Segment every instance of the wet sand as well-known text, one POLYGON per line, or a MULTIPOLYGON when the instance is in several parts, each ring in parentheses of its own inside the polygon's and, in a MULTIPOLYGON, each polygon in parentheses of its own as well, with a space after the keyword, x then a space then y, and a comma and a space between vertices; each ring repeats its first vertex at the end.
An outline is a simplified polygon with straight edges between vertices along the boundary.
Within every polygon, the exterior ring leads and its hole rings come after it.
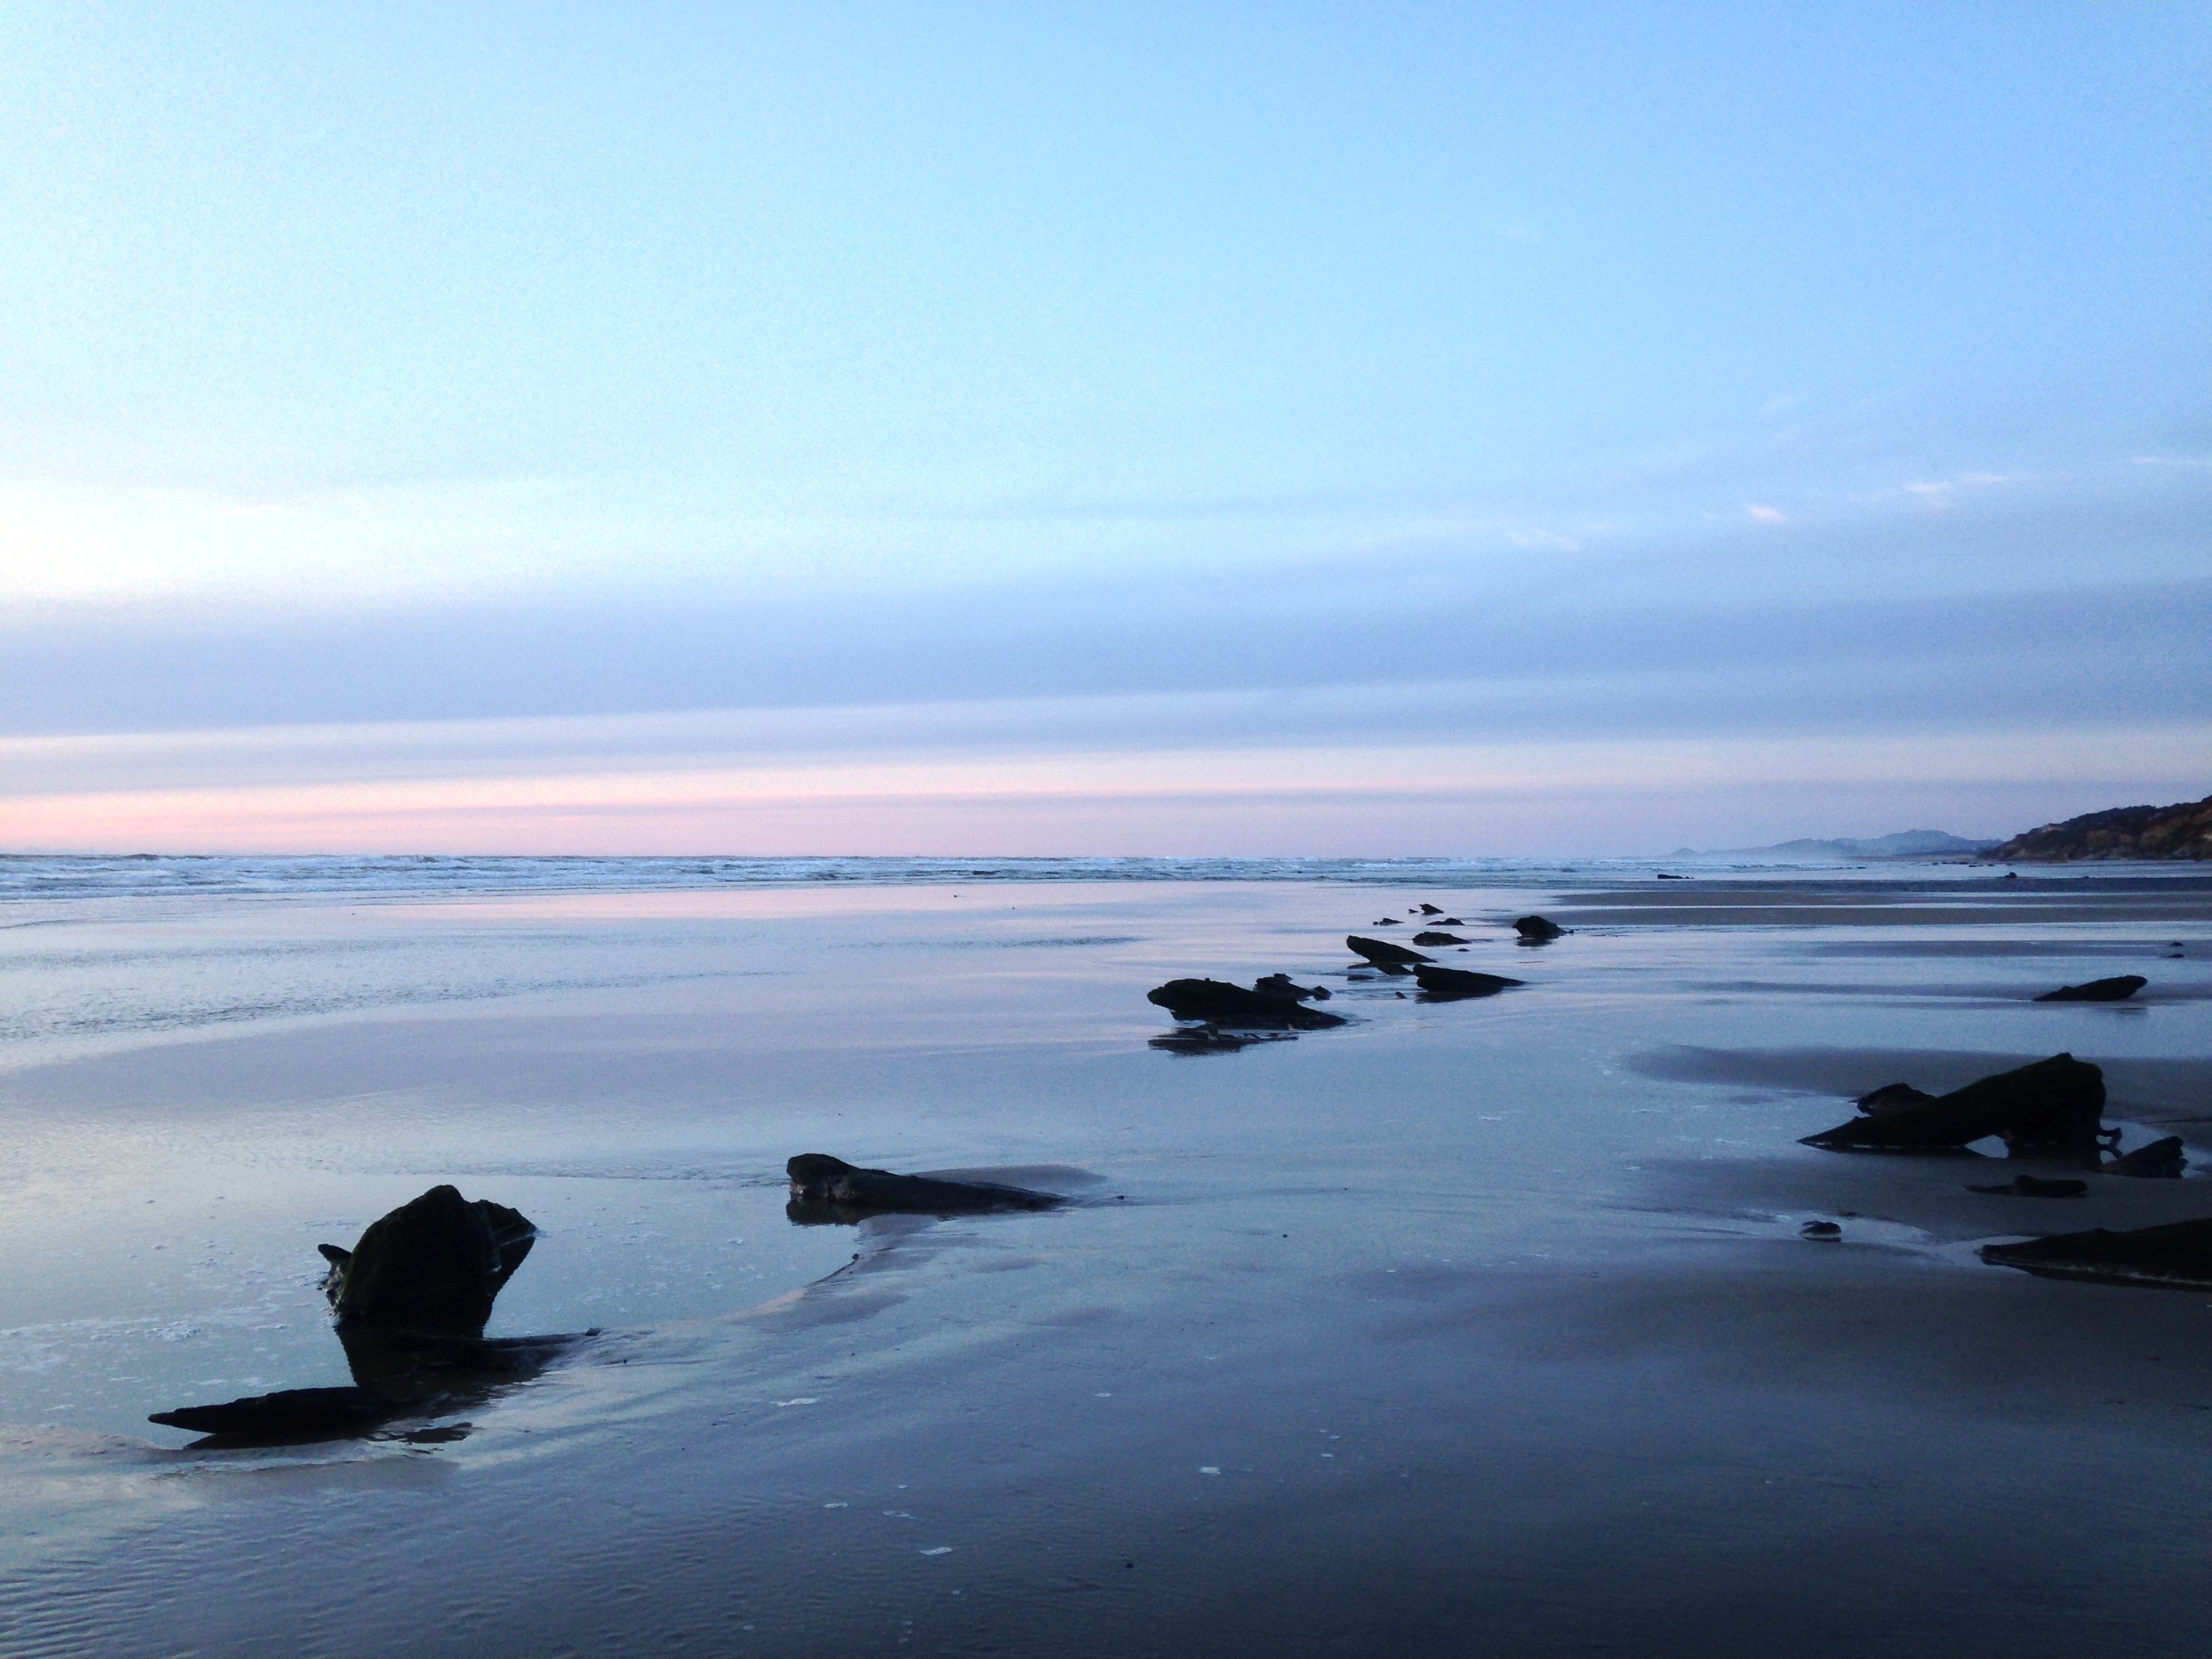
POLYGON ((42 988, 1 1079, 0 1648, 11 1654, 640 1652, 2197 1654, 2212 1633, 2212 1297, 2040 1280, 1980 1264, 1978 1241, 2212 1214, 2212 1185, 2099 1177, 2079 1200, 1969 1194, 2003 1165, 1820 1153, 1795 1143, 1849 1115, 1848 1096, 1902 1078, 1934 1090, 2063 1048, 2104 1066, 2129 1146, 2170 1132, 2212 1160, 2212 882, 2102 876, 2055 902, 1986 874, 1562 891, 1224 884, 639 896, 69 912, 0 938, 42 988), (214 1451, 143 1422, 148 1410, 346 1377, 320 1309, 313 1245, 445 1179, 523 1209, 547 1231, 500 1302, 493 1334, 602 1328, 560 1365, 418 1437, 214 1451), (970 1169, 1067 1193, 1055 1212, 795 1228, 782 1217, 782 1159, 811 1149, 901 1170, 970 1169), (1327 982, 1353 1025, 1224 1054, 1165 1054, 1144 990, 1176 974, 1327 982), (1425 899, 1467 921, 1444 961, 1530 981, 1478 1003, 1401 1001, 1402 981, 1346 979, 1342 935, 1425 899), (2136 1005, 2033 1006, 2035 991, 2127 970, 2153 981, 2136 1005), (1516 948, 1502 921, 1540 908, 1578 931, 1543 949, 1516 948), (1811 1218, 1841 1218, 1842 1244, 1801 1240, 1811 1218))

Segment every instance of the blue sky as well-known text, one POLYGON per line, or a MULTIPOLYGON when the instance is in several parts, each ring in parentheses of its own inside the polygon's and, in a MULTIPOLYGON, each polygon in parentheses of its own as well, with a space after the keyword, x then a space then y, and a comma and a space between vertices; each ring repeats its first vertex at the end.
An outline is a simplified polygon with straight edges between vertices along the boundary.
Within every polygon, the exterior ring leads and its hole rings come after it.
POLYGON ((0 363, 0 844, 500 850, 1595 853, 1938 825, 1999 834, 2072 811, 2212 789, 2212 11, 2200 6, 953 7, 148 9, 23 6, 1 15, 0 363))

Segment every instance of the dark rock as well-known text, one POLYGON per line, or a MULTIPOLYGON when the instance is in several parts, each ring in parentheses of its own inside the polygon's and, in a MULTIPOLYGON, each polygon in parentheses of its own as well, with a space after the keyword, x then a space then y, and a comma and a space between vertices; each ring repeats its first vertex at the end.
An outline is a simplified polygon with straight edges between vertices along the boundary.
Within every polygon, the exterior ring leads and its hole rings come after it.
POLYGON ((2105 1174, 2124 1176, 2151 1178, 2180 1178, 2187 1164, 2182 1138, 2170 1135, 2106 1162, 2102 1167, 2105 1174))
POLYGON ((2044 1198, 2064 1198, 2082 1196, 2087 1191, 2087 1182, 2076 1179, 2048 1179, 2022 1174, 2008 1183, 1997 1185, 1969 1185, 1967 1190, 1978 1194, 2044 1198))
POLYGON ((1690 877, 1666 872, 1656 872, 1656 878, 1662 880, 1685 880, 1694 879, 1690 877))
POLYGON ((1507 988, 1522 985, 1525 981, 1495 975, 1440 967, 1424 967, 1414 969, 1417 982, 1425 1000, 1453 1000, 1492 996, 1507 988))
POLYGON ((1413 935, 1412 941, 1415 945, 1433 946, 1465 945, 1468 941, 1460 936, 1439 930, 1426 930, 1413 935))
POLYGON ((1395 918, 1387 917, 1378 919, 1370 925, 1378 927, 1395 927, 1401 924, 1395 918))
POLYGON ((2142 975, 2128 975, 2100 979, 2078 985, 2064 987, 2034 998, 2037 1002, 2117 1002, 2130 998, 2148 982, 2142 975))
POLYGON ((1454 927, 1465 925, 1462 920, 1455 916, 1445 915, 1437 919, 1436 925, 1439 927, 1454 927))
POLYGON ((1176 1019, 1200 1021, 1226 1027, 1260 1030, 1317 1030, 1343 1024, 1344 1018, 1305 1006, 1300 994, 1249 989, 1232 983, 1206 979, 1178 979, 1148 992, 1147 1000, 1167 1011, 1176 1019))
POLYGON ((1839 1242, 1842 1237, 1842 1230, 1838 1224, 1832 1221, 1816 1220, 1805 1223, 1800 1229, 1800 1236, 1808 1240, 1818 1242, 1839 1242))
POLYGON ((400 1413, 404 1408, 382 1394, 360 1387, 327 1387, 283 1390, 214 1405, 185 1407, 149 1414, 150 1423, 237 1442, 278 1443, 327 1438, 365 1431, 400 1413))
POLYGON ((1254 990, 1264 994, 1289 995, 1299 1000, 1330 1000, 1332 994, 1325 986, 1305 988, 1296 985, 1286 974, 1278 973, 1261 977, 1255 981, 1254 990))
POLYGON ((1419 910, 1421 915, 1427 916, 1437 916, 1442 914, 1441 908, 1425 902, 1419 905, 1419 910))
POLYGON ((1826 1150, 1942 1152, 1957 1152, 1973 1141, 1994 1135, 2003 1139, 2013 1156, 2062 1156, 2094 1169, 2099 1158, 2105 1086, 2100 1068, 2063 1054, 2009 1072, 1988 1077, 1946 1095, 1857 1118, 1802 1141, 1826 1150))
POLYGON ((500 1290, 528 1255, 538 1229, 514 1209, 483 1199, 471 1203, 451 1185, 440 1185, 372 1224, 349 1253, 328 1244, 319 1249, 332 1266, 325 1287, 342 1327, 356 1324, 480 1331, 500 1290))
POLYGON ((2196 1291, 2212 1290, 2212 1218, 2114 1232, 2101 1228, 2039 1238, 2020 1243, 1984 1246, 1978 1252, 1983 1261, 2045 1276, 2196 1291))
POLYGON ((905 1175, 856 1167, 829 1155, 809 1153, 792 1157, 787 1166, 791 1197, 786 1214, 799 1222, 851 1220, 873 1213, 898 1212, 945 1215, 1050 1209, 1064 1202, 1060 1196, 999 1184, 905 1175))
POLYGON ((1561 937, 1565 930, 1547 919, 1536 914, 1516 918, 1511 925, 1523 941, 1536 943, 1548 942, 1561 937))
POLYGON ((1433 959, 1419 952, 1389 941, 1369 939, 1356 935, 1347 935, 1346 944, 1352 952, 1384 969, 1401 970, 1419 963, 1429 963, 1433 959))
POLYGON ((1856 1099, 1854 1103, 1861 1112, 1878 1115, 1885 1115, 1932 1100, 1936 1097, 1906 1083, 1899 1082, 1885 1085, 1856 1099))

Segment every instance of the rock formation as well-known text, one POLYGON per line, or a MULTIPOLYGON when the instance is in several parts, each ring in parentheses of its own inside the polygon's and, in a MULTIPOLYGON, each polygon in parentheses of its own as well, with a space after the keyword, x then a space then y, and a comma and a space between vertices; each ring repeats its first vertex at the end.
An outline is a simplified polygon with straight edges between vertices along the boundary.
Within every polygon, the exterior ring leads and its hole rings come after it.
POLYGON ((1523 943, 1547 943, 1560 937, 1566 931, 1540 915, 1530 915, 1516 919, 1511 924, 1523 943))
POLYGON ((2106 1095, 2100 1069, 2063 1054, 1979 1080, 1948 1094, 1863 1115, 1837 1127, 1804 1139, 1803 1144, 1827 1150, 1917 1152, 1952 1152, 1987 1137, 2002 1137, 2012 1155, 2063 1158, 2090 1168, 2097 1167, 2103 1138, 2101 1114, 2106 1095))
POLYGON ((325 1287, 340 1324, 481 1331, 500 1290, 528 1255, 538 1230, 512 1208, 483 1200, 469 1202, 452 1185, 440 1185, 370 1224, 350 1252, 331 1244, 319 1247, 331 1266, 325 1287))
POLYGON ((1147 1000, 1179 1019, 1202 1021, 1213 1025, 1250 1030, 1319 1030, 1346 1024, 1344 1018, 1304 1006, 1311 993, 1298 990, 1249 989, 1233 983, 1201 978, 1173 980, 1147 993, 1147 1000))
POLYGON ((2037 1002, 2117 1002, 2130 998, 2148 982, 2142 975, 2127 975, 2095 980, 2077 985, 2063 987, 2034 998, 2037 1002))
POLYGON ((850 1221, 874 1213, 899 1212, 944 1215, 1051 1209, 1064 1201, 1060 1196, 999 1184, 905 1175, 857 1167, 829 1155, 811 1152, 789 1158, 787 1167, 791 1198, 786 1212, 794 1221, 850 1221))
POLYGON ((1419 951, 1383 940, 1348 934, 1345 943, 1351 951, 1386 970, 1401 972, 1417 964, 1431 963, 1433 959, 1419 951))
POLYGON ((1414 969, 1417 982, 1425 1000, 1452 1000, 1492 996, 1507 988, 1524 984, 1519 980, 1490 974, 1438 967, 1423 967, 1414 969))

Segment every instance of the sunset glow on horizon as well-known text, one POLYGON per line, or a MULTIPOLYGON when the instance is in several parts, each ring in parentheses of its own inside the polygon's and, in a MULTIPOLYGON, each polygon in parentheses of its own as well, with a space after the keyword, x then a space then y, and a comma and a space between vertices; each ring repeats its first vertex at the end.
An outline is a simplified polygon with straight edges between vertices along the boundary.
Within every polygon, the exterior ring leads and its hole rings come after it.
POLYGON ((0 850, 1632 854, 1928 827, 1997 836, 2072 812, 2212 789, 2212 227, 2203 10, 1667 8, 1317 9, 659 9, 632 14, 30 7, 0 19, 20 94, 1 111, 0 850))

